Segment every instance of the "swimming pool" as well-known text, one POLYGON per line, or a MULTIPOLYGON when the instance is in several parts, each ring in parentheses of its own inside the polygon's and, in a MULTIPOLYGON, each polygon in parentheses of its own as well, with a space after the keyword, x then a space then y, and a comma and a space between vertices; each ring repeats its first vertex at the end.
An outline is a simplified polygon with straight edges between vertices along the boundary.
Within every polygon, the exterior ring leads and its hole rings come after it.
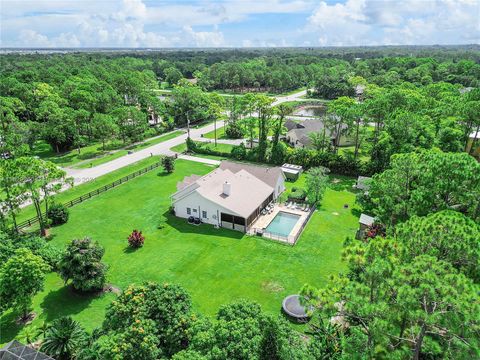
POLYGON ((293 228, 301 216, 299 215, 289 213, 281 211, 279 211, 273 220, 269 224, 266 229, 266 232, 287 237, 289 236, 293 228))

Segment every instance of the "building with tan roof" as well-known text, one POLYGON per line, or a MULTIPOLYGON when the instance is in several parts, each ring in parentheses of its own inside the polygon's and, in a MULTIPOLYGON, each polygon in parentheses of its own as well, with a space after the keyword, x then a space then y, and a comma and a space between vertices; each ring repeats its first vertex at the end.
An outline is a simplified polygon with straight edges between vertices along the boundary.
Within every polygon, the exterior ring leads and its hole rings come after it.
POLYGON ((194 175, 187 177, 177 185, 177 192, 172 195, 172 204, 176 216, 188 219, 198 219, 202 222, 245 232, 266 206, 277 198, 285 190, 283 173, 280 167, 268 167, 225 161, 219 167, 206 175, 201 177, 194 175))

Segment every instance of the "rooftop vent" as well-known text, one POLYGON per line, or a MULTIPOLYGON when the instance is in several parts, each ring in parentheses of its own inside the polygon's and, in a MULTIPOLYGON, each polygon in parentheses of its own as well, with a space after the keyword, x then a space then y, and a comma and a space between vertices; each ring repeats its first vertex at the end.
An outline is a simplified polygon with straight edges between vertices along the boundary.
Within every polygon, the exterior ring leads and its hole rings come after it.
POLYGON ((229 196, 231 193, 231 184, 227 181, 226 180, 223 184, 223 194, 227 196, 229 196))

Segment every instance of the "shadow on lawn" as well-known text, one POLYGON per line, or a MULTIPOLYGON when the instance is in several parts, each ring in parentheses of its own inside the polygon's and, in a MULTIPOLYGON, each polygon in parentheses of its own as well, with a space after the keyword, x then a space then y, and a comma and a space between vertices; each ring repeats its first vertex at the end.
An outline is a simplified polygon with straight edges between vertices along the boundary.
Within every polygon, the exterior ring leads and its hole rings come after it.
POLYGON ((356 179, 349 177, 340 175, 332 174, 329 179, 329 188, 336 191, 347 191, 353 193, 357 193, 357 192, 353 186, 356 182, 356 179))
MULTIPOLYGON (((70 286, 65 286, 60 289, 49 292, 40 305, 42 310, 38 312, 36 318, 40 315, 42 321, 50 322, 59 317, 73 315, 79 313, 89 306, 93 299, 103 296, 103 293, 87 294, 83 295, 74 292, 70 286)), ((18 312, 11 311, 0 317, 0 343, 5 343, 10 341, 17 337, 18 335, 26 325, 16 323, 16 319, 20 316, 18 312)))
POLYGON ((18 335, 25 325, 20 325, 16 323, 16 319, 19 317, 19 313, 13 312, 12 311, 0 317, 0 343, 6 343, 14 339, 18 335))
POLYGON ((50 322, 58 317, 73 315, 79 313, 89 306, 93 299, 97 298, 103 295, 103 293, 82 294, 74 292, 72 286, 65 286, 59 289, 49 292, 45 297, 40 305, 43 315, 45 316, 44 321, 50 322))
POLYGON ((199 235, 203 235, 225 237, 239 240, 244 237, 244 233, 237 231, 221 228, 217 229, 212 225, 208 224, 204 224, 198 225, 189 224, 186 219, 176 217, 168 211, 163 214, 163 218, 166 219, 165 223, 169 225, 178 231, 182 233, 194 233, 199 235))

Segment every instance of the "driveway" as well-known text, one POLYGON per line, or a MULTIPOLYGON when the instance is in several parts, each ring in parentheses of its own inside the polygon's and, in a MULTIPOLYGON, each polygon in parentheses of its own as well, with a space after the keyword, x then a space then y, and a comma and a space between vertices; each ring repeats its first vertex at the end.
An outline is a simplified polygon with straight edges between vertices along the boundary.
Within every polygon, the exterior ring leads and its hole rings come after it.
MULTIPOLYGON (((187 132, 174 138, 151 146, 100 165, 90 168, 80 169, 66 168, 67 176, 72 177, 76 185, 89 181, 106 174, 154 155, 174 155, 176 152, 171 151, 170 148, 180 144, 184 143, 187 138, 187 132)), ((213 131, 215 126, 213 123, 197 129, 191 127, 190 134, 191 138, 195 139, 200 138, 202 134, 213 131)), ((217 129, 224 125, 224 121, 217 121, 217 129)))
MULTIPOLYGON (((187 137, 187 132, 174 138, 151 146, 100 165, 92 168, 79 169, 67 168, 67 175, 73 178, 76 185, 89 181, 116 170, 139 161, 153 155, 174 155, 175 153, 169 149, 180 144, 184 143, 187 137)), ((303 90, 290 95, 277 97, 273 104, 274 106, 284 102, 303 100, 301 97, 307 94, 307 90, 303 90)), ((212 123, 199 129, 192 128, 190 131, 191 138, 197 140, 208 141, 200 135, 214 130, 215 125, 212 123)), ((216 140, 220 143, 226 143, 234 145, 238 145, 243 140, 216 140)), ((217 121, 217 129, 224 125, 224 121, 217 121)), ((193 160, 194 157, 189 157, 189 160, 193 160)))

